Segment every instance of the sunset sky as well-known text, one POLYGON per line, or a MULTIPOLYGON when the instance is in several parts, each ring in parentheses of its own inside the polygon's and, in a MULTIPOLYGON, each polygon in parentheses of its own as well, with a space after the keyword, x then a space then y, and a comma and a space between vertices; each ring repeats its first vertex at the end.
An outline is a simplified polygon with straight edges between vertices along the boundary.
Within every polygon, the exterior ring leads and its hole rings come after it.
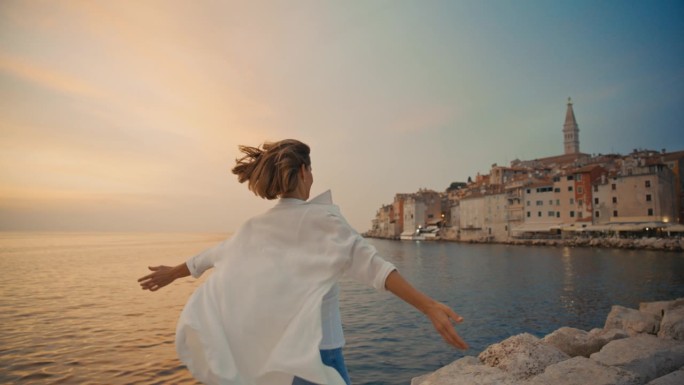
POLYGON ((488 172, 491 165, 562 154, 562 129, 568 97, 572 97, 579 128, 582 153, 629 153, 635 148, 684 150, 684 1, 335 1, 3 1, 0 7, 0 230, 151 231, 233 231, 247 218, 274 205, 256 197, 230 173, 240 144, 256 145, 268 140, 297 138, 313 146, 314 195, 329 189, 354 228, 365 232, 380 205, 391 202, 395 193, 428 188, 442 192, 451 182, 488 172))

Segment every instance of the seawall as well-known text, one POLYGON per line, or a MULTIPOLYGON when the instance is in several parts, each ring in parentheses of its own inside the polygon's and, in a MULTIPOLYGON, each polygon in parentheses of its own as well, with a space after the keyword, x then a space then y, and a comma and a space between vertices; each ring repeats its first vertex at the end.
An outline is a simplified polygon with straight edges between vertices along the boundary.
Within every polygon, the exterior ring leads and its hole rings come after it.
POLYGON ((631 309, 614 305, 607 317, 604 327, 586 331, 565 326, 541 338, 525 333, 513 336, 499 343, 490 345, 477 356, 464 357, 434 372, 412 379, 411 385, 456 385, 501 384, 542 385, 546 384, 563 385, 665 385, 684 384, 684 298, 668 301, 641 303, 639 309, 631 309))
MULTIPOLYGON (((581 238, 559 239, 521 239, 513 238, 505 240, 480 239, 462 240, 443 238, 429 241, 440 241, 466 243, 490 243, 529 246, 581 247, 592 247, 626 249, 636 249, 680 252, 684 250, 684 238, 614 238, 581 238)), ((364 234, 365 237, 392 240, 399 240, 395 237, 383 237, 366 234, 364 234)))

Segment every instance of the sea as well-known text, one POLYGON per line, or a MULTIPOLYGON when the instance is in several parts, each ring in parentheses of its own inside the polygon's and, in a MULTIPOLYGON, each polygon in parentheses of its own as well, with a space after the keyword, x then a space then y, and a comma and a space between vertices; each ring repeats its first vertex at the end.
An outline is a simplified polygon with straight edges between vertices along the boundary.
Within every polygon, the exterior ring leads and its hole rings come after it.
MULTIPOLYGON (((423 315, 387 292, 377 292, 350 280, 341 281, 341 308, 346 340, 344 355, 354 385, 409 385, 412 378, 435 370, 465 355, 477 356, 487 346, 519 333, 528 333, 541 337, 565 325, 585 330, 602 327, 613 304, 637 309, 640 302, 666 300, 684 297, 684 254, 658 251, 394 241, 369 239, 383 257, 392 262, 413 285, 439 301, 446 303, 466 320, 456 328, 471 348, 463 352, 446 344, 423 315)), ((226 238, 229 234, 107 233, 69 233, 5 232, 0 235, 0 384, 197 384, 177 358, 174 346, 175 323, 185 301, 205 278, 185 278, 156 292, 142 291, 136 280, 147 273, 147 266, 174 265, 226 238)))

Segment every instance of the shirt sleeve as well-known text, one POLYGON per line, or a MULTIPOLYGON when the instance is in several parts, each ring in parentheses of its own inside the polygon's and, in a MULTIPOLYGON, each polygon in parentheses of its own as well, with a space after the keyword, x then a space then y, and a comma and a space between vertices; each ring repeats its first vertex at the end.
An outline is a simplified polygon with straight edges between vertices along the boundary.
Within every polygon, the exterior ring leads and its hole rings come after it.
POLYGON ((351 261, 345 274, 355 280, 372 287, 379 291, 386 291, 385 282, 390 273, 397 269, 393 264, 383 259, 378 253, 375 247, 371 245, 357 233, 352 250, 351 261))
POLYGON ((198 278, 207 270, 213 267, 220 256, 222 247, 228 241, 224 241, 190 258, 185 262, 191 274, 194 278, 198 278))
POLYGON ((379 291, 386 291, 385 282, 390 273, 397 269, 393 264, 383 259, 378 253, 375 247, 371 245, 349 225, 343 217, 337 211, 329 214, 337 224, 337 228, 338 236, 346 239, 343 243, 351 246, 349 249, 350 259, 346 267, 344 274, 358 282, 374 288, 379 291))

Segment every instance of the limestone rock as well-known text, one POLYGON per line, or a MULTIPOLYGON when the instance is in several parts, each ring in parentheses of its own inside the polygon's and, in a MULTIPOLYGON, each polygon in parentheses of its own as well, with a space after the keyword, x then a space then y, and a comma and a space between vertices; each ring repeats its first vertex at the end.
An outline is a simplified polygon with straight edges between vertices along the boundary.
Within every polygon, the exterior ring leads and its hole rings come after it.
POLYGON ((417 377, 412 380, 411 385, 487 385, 492 384, 509 385, 513 385, 517 384, 516 380, 503 371, 497 368, 484 365, 475 357, 469 356, 460 359, 426 376, 417 377))
POLYGON ((618 305, 614 305, 611 310, 606 320, 604 329, 623 329, 631 336, 643 333, 657 334, 659 326, 659 320, 655 315, 641 312, 637 310, 624 307, 618 305))
POLYGON ((629 337, 625 331, 618 329, 594 329, 590 332, 568 327, 563 327, 542 338, 544 342, 557 348, 571 357, 580 356, 588 357, 599 350, 612 340, 629 337))
POLYGON ((658 337, 677 340, 684 341, 684 307, 679 307, 674 309, 665 311, 665 314, 661 322, 658 337))
POLYGON ((663 339, 650 335, 643 334, 635 337, 612 341, 598 352, 591 355, 591 359, 595 360, 602 364, 616 367, 633 373, 644 383, 667 374, 684 366, 684 346, 681 342, 663 339))
POLYGON ((656 315, 659 320, 663 317, 666 311, 680 307, 684 307, 684 298, 681 298, 671 301, 642 302, 639 307, 639 311, 643 313, 651 314, 656 315))
POLYGON ((534 377, 529 381, 528 385, 584 385, 588 384, 597 385, 640 385, 638 378, 632 373, 622 369, 603 365, 594 360, 585 357, 577 356, 577 357, 548 366, 542 374, 534 377))
POLYGON ((629 334, 625 331, 621 329, 603 329, 598 328, 592 329, 589 333, 589 340, 596 340, 596 344, 600 346, 599 350, 604 346, 610 342, 619 339, 628 338, 629 334))
POLYGON ((485 365, 498 368, 508 373, 517 380, 528 378, 543 372, 546 367, 555 363, 569 359, 569 356, 556 348, 543 342, 542 340, 527 333, 523 333, 509 338, 500 343, 491 345, 481 353, 478 357, 485 365))
POLYGON ((654 380, 647 383, 647 385, 679 385, 684 384, 684 368, 673 372, 667 375, 658 378, 654 380))
POLYGON ((546 343, 555 347, 571 357, 579 356, 583 356, 587 357, 591 354, 600 350, 600 347, 589 346, 588 332, 579 329, 567 327, 563 327, 549 334, 542 339, 546 343))
POLYGON ((434 372, 432 373, 430 373, 416 377, 412 378, 411 383, 411 385, 421 385, 427 378, 431 376, 434 372))

